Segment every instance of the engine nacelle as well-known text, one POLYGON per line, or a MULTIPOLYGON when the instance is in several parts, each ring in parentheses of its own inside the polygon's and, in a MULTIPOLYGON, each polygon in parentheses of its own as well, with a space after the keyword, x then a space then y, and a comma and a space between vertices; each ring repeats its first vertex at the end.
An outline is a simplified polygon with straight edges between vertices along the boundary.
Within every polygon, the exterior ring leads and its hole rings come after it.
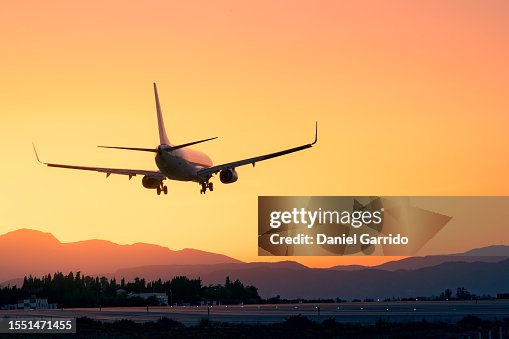
POLYGON ((161 180, 157 178, 155 178, 147 175, 143 177, 142 182, 143 187, 147 188, 148 189, 156 189, 161 186, 161 180))
POLYGON ((235 168, 230 169, 222 170, 220 173, 220 181, 225 184, 233 183, 237 181, 238 180, 238 176, 236 171, 235 168))

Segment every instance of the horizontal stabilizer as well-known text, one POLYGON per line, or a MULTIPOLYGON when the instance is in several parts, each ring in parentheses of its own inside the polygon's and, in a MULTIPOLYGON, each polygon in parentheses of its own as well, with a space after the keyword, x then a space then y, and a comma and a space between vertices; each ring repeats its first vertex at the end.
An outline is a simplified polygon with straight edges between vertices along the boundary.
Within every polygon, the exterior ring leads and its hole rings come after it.
POLYGON ((167 147, 164 148, 165 151, 170 152, 175 150, 193 145, 200 143, 202 143, 211 140, 219 138, 217 137, 212 137, 214 138, 210 138, 197 141, 184 144, 180 145, 173 146, 167 147))
MULTIPOLYGON (((184 144, 173 146, 161 145, 162 149, 165 151, 170 152, 178 149, 205 142, 210 140, 217 139, 217 137, 212 137, 214 138, 210 138, 192 142, 184 144)), ((129 147, 107 146, 99 146, 97 147, 104 148, 116 149, 129 150, 138 151, 153 152, 157 152, 158 150, 159 149, 149 148, 143 148, 129 147)))
POLYGON ((145 148, 141 148, 125 147, 107 146, 98 146, 96 147, 105 148, 117 149, 130 150, 138 151, 153 152, 157 152, 157 149, 150 148, 152 149, 145 148))

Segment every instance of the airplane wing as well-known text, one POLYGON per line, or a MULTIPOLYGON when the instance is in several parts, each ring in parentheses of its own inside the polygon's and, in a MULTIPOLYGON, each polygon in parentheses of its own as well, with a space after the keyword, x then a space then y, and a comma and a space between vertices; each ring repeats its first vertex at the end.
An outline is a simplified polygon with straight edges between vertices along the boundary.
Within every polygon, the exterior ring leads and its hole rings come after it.
POLYGON ((317 142, 317 125, 316 123, 315 132, 315 139, 312 143, 284 150, 277 152, 264 155, 224 164, 210 167, 199 170, 197 174, 199 178, 207 178, 214 174, 226 169, 230 169, 241 166, 249 164, 255 165, 255 163, 261 161, 270 159, 288 154, 310 148, 317 142))
POLYGON ((127 169, 107 168, 95 167, 81 166, 61 164, 49 163, 42 162, 39 158, 36 150, 34 145, 34 150, 37 160, 41 163, 50 167, 65 168, 70 169, 83 170, 94 171, 102 173, 106 173, 107 178, 110 174, 128 175, 130 180, 133 176, 140 175, 145 175, 162 180, 163 180, 167 177, 160 171, 140 170, 127 169))

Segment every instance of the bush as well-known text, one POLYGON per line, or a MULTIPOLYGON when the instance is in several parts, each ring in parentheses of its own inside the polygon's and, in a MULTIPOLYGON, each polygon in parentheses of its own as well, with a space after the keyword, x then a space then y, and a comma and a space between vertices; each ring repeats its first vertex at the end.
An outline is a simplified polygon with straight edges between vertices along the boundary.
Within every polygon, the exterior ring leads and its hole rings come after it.
POLYGON ((291 316, 285 320, 282 324, 289 327, 302 329, 305 328, 310 328, 317 327, 317 323, 316 323, 305 316, 303 316, 299 314, 295 316, 291 316))

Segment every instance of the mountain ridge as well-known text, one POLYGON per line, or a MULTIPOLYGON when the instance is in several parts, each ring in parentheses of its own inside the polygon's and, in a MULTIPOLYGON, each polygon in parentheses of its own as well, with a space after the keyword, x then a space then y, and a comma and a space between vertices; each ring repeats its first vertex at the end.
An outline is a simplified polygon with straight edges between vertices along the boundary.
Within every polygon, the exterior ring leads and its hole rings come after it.
POLYGON ((470 250, 463 253, 422 257, 412 257, 371 267, 357 265, 337 266, 329 268, 311 268, 291 260, 275 262, 254 262, 246 263, 224 255, 187 248, 177 251, 162 246, 143 243, 124 245, 95 239, 68 243, 62 243, 50 233, 26 229, 21 229, 0 236, 0 257, 21 259, 21 261, 5 260, 0 263, 0 283, 13 285, 22 283, 22 277, 27 275, 38 276, 60 272, 66 274, 71 271, 89 275, 103 275, 110 278, 124 278, 129 281, 137 277, 143 278, 147 281, 162 279, 167 280, 179 275, 202 279, 203 285, 223 283, 226 276, 257 287, 262 297, 280 296, 284 298, 377 298, 437 295, 446 288, 464 287, 474 293, 500 293, 509 283, 509 256, 490 256, 485 253, 509 254, 509 246, 492 246, 470 250), (56 265, 64 259, 72 261, 73 265, 56 265), (114 258, 106 265, 100 261, 105 257, 114 258), (33 243, 28 247, 20 246, 20 242, 33 243))
POLYGON ((163 246, 144 243, 138 243, 127 245, 119 244, 106 240, 95 239, 65 243, 61 242, 50 233, 25 228, 0 235, 0 258, 10 258, 0 263, 0 282, 25 276, 30 274, 36 276, 56 272, 80 271, 89 274, 96 274, 102 272, 112 272, 121 267, 128 267, 149 265, 178 263, 187 265, 200 264, 241 263, 239 260, 220 254, 193 249, 173 250, 163 246))

